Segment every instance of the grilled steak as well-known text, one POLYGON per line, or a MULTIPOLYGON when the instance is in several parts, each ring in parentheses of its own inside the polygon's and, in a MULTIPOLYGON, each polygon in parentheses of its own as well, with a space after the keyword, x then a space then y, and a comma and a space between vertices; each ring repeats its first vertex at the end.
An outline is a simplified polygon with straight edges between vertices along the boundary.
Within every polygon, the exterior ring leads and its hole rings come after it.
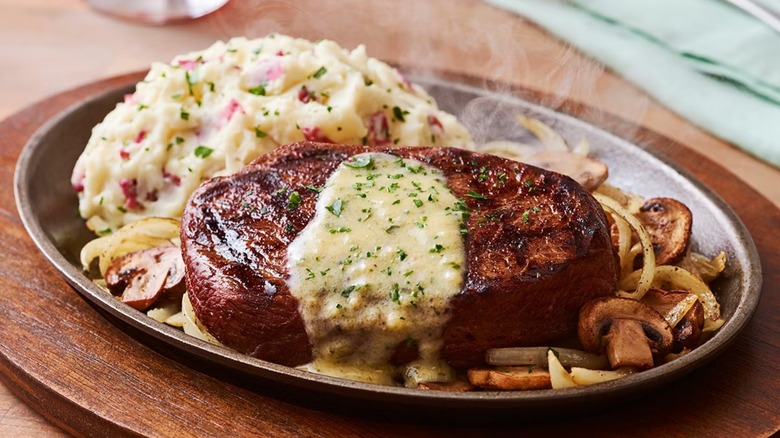
POLYGON ((502 158, 451 148, 414 147, 376 148, 303 142, 285 146, 261 157, 235 175, 209 180, 192 195, 183 215, 181 236, 188 292, 197 317, 213 336, 228 346, 261 359, 292 366, 304 364, 312 360, 312 348, 297 303, 287 287, 286 248, 313 217, 318 194, 306 186, 322 186, 341 162, 358 153, 383 152, 424 162, 442 171, 455 195, 465 201, 470 210, 465 241, 467 265, 462 290, 450 300, 449 317, 443 332, 442 357, 453 366, 469 366, 483 363, 487 348, 543 344, 574 334, 579 307, 589 300, 613 294, 618 275, 618 263, 611 244, 607 221, 601 207, 585 189, 566 176, 502 158), (301 198, 298 208, 289 209, 288 189, 297 191, 301 198))

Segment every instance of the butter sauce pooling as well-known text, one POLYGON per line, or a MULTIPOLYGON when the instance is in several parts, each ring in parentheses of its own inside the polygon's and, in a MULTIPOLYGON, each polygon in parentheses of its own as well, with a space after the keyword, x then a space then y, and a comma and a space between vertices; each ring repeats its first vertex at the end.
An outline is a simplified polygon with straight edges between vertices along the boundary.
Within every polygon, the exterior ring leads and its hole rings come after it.
POLYGON ((420 358, 407 366, 406 376, 440 381, 452 378, 452 371, 439 357, 442 329, 448 317, 448 300, 461 290, 465 267, 465 251, 461 229, 463 221, 461 203, 450 191, 441 172, 418 161, 381 153, 370 153, 355 156, 343 163, 330 177, 318 198, 314 217, 289 246, 287 252, 290 291, 297 299, 313 349, 315 360, 305 368, 315 372, 376 383, 391 384, 397 370, 388 363, 399 344, 418 348, 420 358))

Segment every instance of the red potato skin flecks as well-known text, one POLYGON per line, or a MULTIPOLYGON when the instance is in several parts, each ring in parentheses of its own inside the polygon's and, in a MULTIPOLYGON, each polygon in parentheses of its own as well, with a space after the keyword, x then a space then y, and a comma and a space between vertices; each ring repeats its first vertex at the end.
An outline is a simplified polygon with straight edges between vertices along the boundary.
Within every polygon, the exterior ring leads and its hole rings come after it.
POLYGON ((442 170, 454 194, 465 201, 471 211, 465 240, 467 266, 462 290, 450 302, 449 319, 444 329, 442 357, 455 367, 483 364, 485 351, 490 348, 544 344, 575 333, 579 308, 590 299, 613 295, 619 271, 617 258, 612 249, 607 220, 598 202, 582 186, 565 176, 506 159, 453 148, 416 147, 382 148, 303 142, 284 146, 263 156, 233 176, 212 179, 201 186, 190 199, 184 211, 181 234, 187 286, 196 315, 213 336, 234 349, 265 360, 290 366, 302 365, 312 360, 312 350, 297 304, 286 284, 286 248, 313 217, 317 194, 306 186, 321 187, 341 162, 358 153, 384 152, 422 161, 442 170), (288 209, 289 192, 296 190, 303 200, 297 209, 288 209), (485 200, 467 196, 471 191, 485 196, 485 200))

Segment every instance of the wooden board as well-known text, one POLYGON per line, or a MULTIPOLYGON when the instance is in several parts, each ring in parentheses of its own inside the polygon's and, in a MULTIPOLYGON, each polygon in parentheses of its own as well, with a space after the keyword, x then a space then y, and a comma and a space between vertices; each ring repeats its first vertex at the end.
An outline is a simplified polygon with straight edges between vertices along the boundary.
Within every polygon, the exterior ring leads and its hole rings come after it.
MULTIPOLYGON (((76 435, 89 435, 222 436, 226 435, 299 436, 409 436, 484 433, 570 435, 619 433, 628 436, 766 436, 780 429, 780 319, 780 297, 777 286, 780 282, 780 211, 722 167, 684 147, 644 129, 634 137, 653 152, 675 160, 722 196, 735 209, 754 237, 762 259, 765 285, 758 311, 749 325, 732 347, 706 367, 679 381, 608 410, 582 415, 576 412, 561 412, 559 419, 525 423, 508 421, 466 426, 429 419, 422 421, 394 412, 391 416, 368 409, 359 412, 309 398, 307 394, 235 378, 199 364, 189 364, 169 351, 157 352, 107 320, 78 295, 43 258, 26 233, 17 214, 12 189, 14 167, 21 148, 32 133, 51 116, 84 97, 139 79, 137 74, 111 79, 54 96, 21 112, 0 124, 0 241, 0 331, 5 336, 0 346, 0 378, 21 398, 54 423, 76 435)), ((562 109, 587 118, 595 113, 614 128, 621 123, 582 105, 566 104, 562 109)), ((538 94, 523 92, 525 97, 540 98, 538 94)))

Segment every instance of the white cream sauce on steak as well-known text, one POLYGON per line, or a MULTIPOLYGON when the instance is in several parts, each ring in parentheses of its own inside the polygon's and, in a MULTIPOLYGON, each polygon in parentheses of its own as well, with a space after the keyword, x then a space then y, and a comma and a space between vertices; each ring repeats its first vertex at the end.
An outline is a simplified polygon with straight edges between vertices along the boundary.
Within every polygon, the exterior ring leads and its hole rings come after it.
POLYGON ((290 292, 297 300, 314 353, 314 361, 307 367, 312 371, 376 383, 392 384, 394 370, 389 360, 400 343, 417 344, 420 358, 407 366, 407 373, 422 374, 434 380, 448 380, 451 370, 439 357, 442 331, 447 319, 449 298, 462 290, 465 266, 462 202, 452 194, 441 171, 416 160, 406 159, 383 153, 364 153, 343 162, 327 181, 317 200, 314 217, 289 246, 287 254, 290 292))

